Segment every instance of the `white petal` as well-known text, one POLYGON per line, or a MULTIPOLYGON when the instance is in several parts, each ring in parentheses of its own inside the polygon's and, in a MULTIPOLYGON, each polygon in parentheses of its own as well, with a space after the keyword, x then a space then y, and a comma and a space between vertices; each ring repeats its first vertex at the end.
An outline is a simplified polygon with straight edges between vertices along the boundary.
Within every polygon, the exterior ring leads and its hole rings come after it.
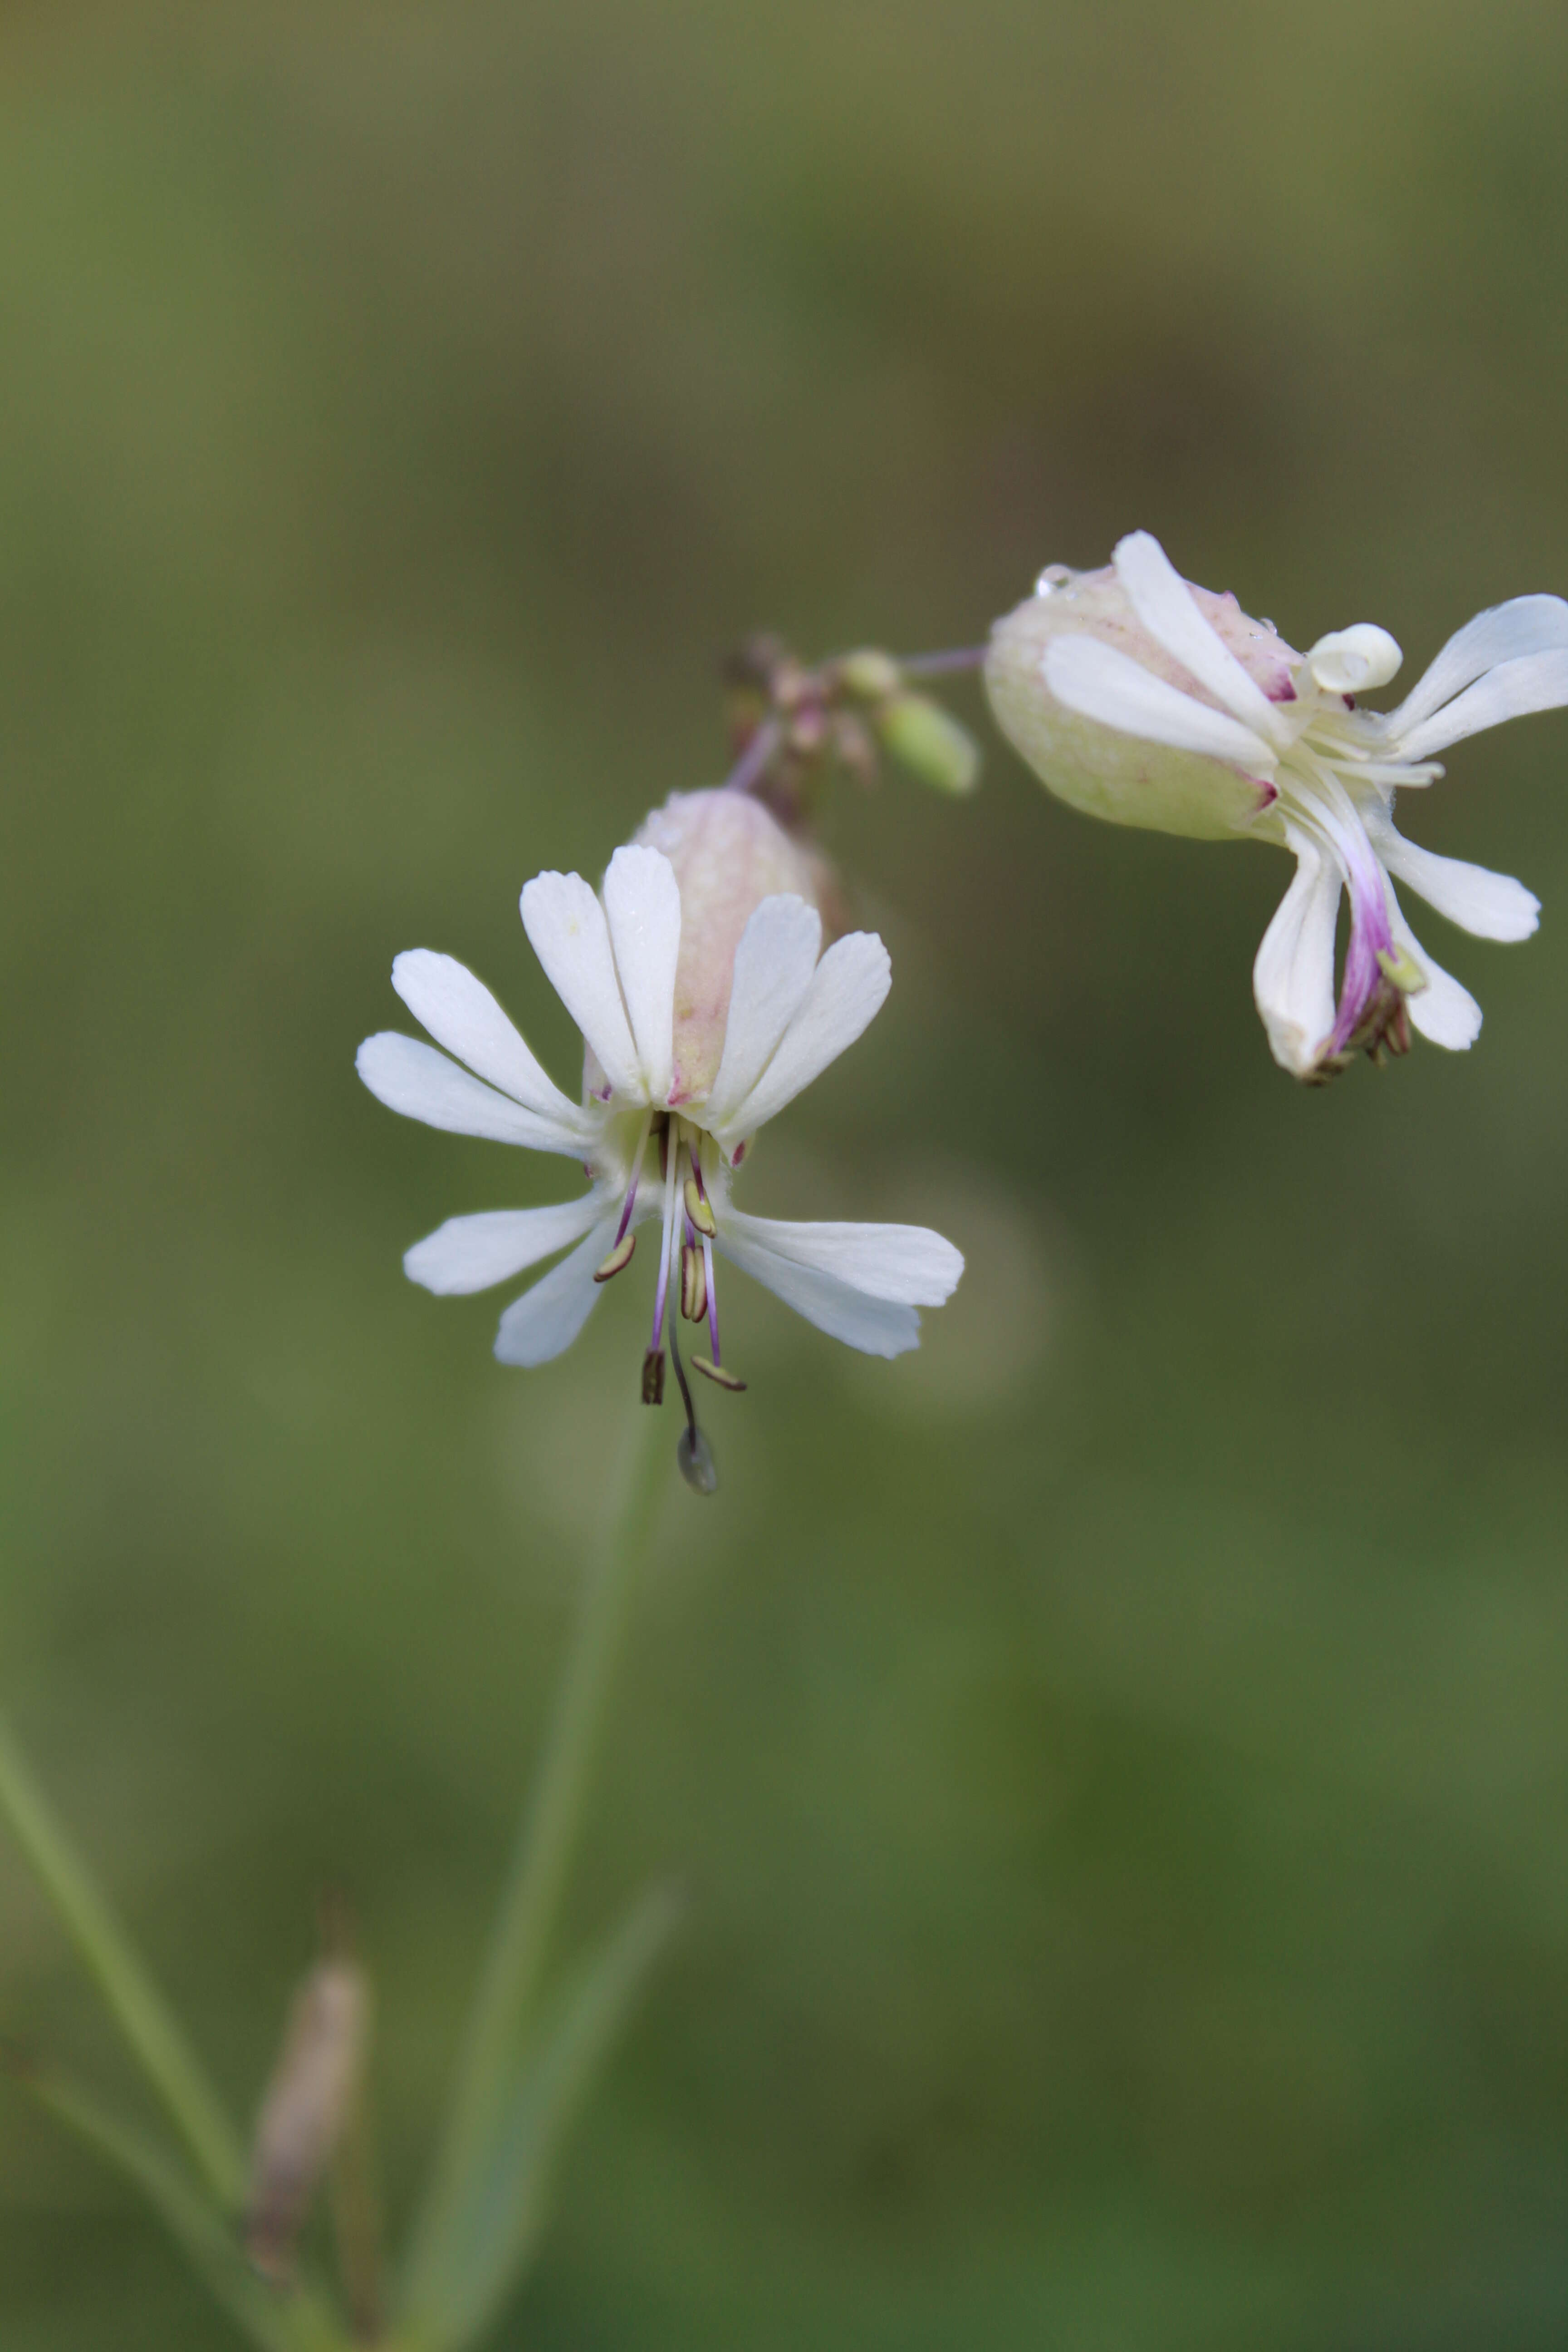
POLYGON ((472 973, 452 958, 426 950, 402 952, 393 962, 393 986, 432 1037, 481 1076, 527 1108, 582 1140, 591 1133, 593 1121, 554 1085, 490 992, 472 973))
POLYGON ((1276 1061, 1294 1076, 1304 1076, 1315 1066, 1320 1050, 1335 1025, 1334 941, 1342 879, 1339 866, 1316 842, 1291 826, 1288 838, 1298 857, 1297 873, 1266 932, 1254 964, 1254 996, 1276 1061))
POLYGON ((1391 923, 1395 945, 1417 964, 1427 985, 1405 997, 1406 1007, 1413 1027, 1430 1042, 1451 1050, 1465 1050, 1472 1045, 1482 1025, 1482 1012, 1475 1000, 1458 982, 1438 966, 1415 939, 1390 890, 1391 923))
POLYGON ((1400 758, 1418 761, 1466 737, 1511 719, 1568 703, 1568 648, 1558 648, 1508 661, 1491 669, 1423 723, 1395 738, 1400 758))
POLYGON ((868 1297, 847 1284, 778 1255, 734 1227, 732 1217, 721 1225, 715 1247, 820 1330, 863 1352, 890 1359, 919 1345, 919 1318, 913 1307, 868 1297))
POLYGON ((860 1035, 885 1000, 890 982, 890 962, 881 940, 874 934, 853 933, 835 943, 817 965, 807 990, 760 1080, 722 1124, 710 1127, 720 1141, 754 1133, 860 1035))
POLYGON ((632 1101, 647 1100, 637 1053, 621 993, 604 908, 589 885, 579 875, 547 872, 533 877, 521 891, 521 914, 525 930, 542 967, 616 1093, 632 1101))
POLYGON ((403 1269, 409 1277, 438 1296, 468 1295, 505 1281, 584 1235, 605 1207, 602 1196, 594 1191, 574 1202, 530 1210, 487 1213, 453 1218, 405 1252, 403 1269))
POLYGON ((357 1072, 371 1092, 390 1108, 439 1129, 574 1156, 584 1153, 583 1132, 569 1132, 492 1089, 432 1046, 397 1033, 381 1033, 363 1042, 356 1057, 357 1072))
POLYGON ((1306 657, 1310 675, 1321 688, 1342 695, 1353 695, 1374 689, 1391 681, 1403 664, 1402 649, 1389 633, 1373 624, 1360 624, 1321 637, 1310 650, 1306 657))
POLYGON ((577 1249, 507 1308, 500 1322, 493 1352, 501 1362, 527 1367, 542 1365, 561 1355, 578 1338, 604 1287, 595 1283, 594 1273, 610 1247, 617 1218, 613 1211, 594 1228, 577 1249))
POLYGON ((935 1231, 908 1225, 848 1223, 794 1223, 748 1216, 726 1204, 720 1216, 721 1237, 737 1234, 780 1257, 840 1281, 870 1297, 908 1306, 939 1307, 951 1296, 963 1270, 963 1257, 954 1246, 935 1231))
POLYGON ((1143 626, 1230 714, 1268 740, 1280 740, 1279 719, 1273 704, 1224 643, 1200 611, 1188 588, 1152 534, 1142 530, 1121 540, 1113 551, 1115 572, 1143 626))
POLYGON ((1479 614, 1451 637, 1405 700, 1386 718, 1389 730, 1396 736, 1413 729, 1485 671, 1501 663, 1568 646, 1568 603, 1552 595, 1536 594, 1519 598, 1479 614))
POLYGON ((1538 926, 1539 901, 1520 881, 1469 863, 1444 856, 1412 843, 1398 833, 1385 811, 1363 809, 1368 834, 1382 862, 1392 875, 1410 887, 1448 919, 1475 935, 1500 941, 1517 941, 1532 934, 1538 926))
POLYGON ((750 915, 736 950, 721 1058, 707 1107, 710 1123, 722 1124, 761 1078, 785 1029, 799 1009, 816 970, 821 944, 821 920, 817 912, 796 895, 778 895, 763 899, 750 915))
POLYGON ((675 980, 681 932, 681 904, 679 886, 670 861, 655 848, 635 845, 616 849, 605 878, 604 901, 618 979, 649 1100, 660 1104, 668 1097, 672 1073, 675 980))
POLYGON ((1048 691, 1068 709, 1132 736, 1225 761, 1251 773, 1268 775, 1276 764, 1276 753, 1254 730, 1157 677, 1126 655, 1087 635, 1073 635, 1053 638, 1044 656, 1043 673, 1048 691))

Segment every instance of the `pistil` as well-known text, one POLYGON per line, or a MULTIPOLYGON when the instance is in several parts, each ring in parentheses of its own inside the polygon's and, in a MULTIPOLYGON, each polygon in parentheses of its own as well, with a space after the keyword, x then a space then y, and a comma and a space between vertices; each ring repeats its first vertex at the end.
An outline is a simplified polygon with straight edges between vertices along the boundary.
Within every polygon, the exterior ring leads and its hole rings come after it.
POLYGON ((664 1165, 664 1195, 661 1247, 651 1339, 645 1364, 644 1385, 645 1402, 660 1402, 662 1395, 662 1350, 665 1313, 674 1242, 679 1152, 678 1120, 673 1131, 668 1125, 660 1139, 664 1165), (658 1395, 650 1398, 648 1366, 657 1358, 659 1361, 658 1395))

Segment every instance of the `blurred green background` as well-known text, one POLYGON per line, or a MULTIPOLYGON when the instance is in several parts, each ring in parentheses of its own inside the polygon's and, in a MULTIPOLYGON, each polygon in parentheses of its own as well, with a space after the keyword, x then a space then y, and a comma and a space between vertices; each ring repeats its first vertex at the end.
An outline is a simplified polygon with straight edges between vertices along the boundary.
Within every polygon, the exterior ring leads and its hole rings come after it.
MULTIPOLYGON (((0 32, 0 719, 5 802, 0 1258, 0 1696, 244 2112, 257 2098, 324 1884, 350 1889, 381 1993, 377 2095, 393 2212, 409 2201, 574 1587, 633 1403, 645 1296, 613 1297, 571 1358, 532 1376, 491 1362, 497 1297, 438 1303, 402 1280, 399 1251, 451 1213, 558 1195, 559 1168, 394 1120, 353 1079, 358 1038, 397 1021, 390 957, 428 943, 481 971, 568 1081, 572 1042, 516 920, 521 881, 551 864, 595 872, 651 803, 723 770, 716 655, 761 623, 808 650, 973 642, 1052 559, 1092 566, 1134 525, 1300 643, 1363 617, 1393 628, 1415 668, 1479 605, 1568 582, 1568 17, 1536 0, 1326 0, 1320 7, 1077 0, 159 7, 13 6, 0 32)), ((574 2153, 546 2254, 499 2341, 543 2352, 1073 2347, 1073 2352, 1526 2352, 1568 2333, 1568 1471, 1563 1458, 1567 720, 1547 717, 1464 745, 1411 820, 1419 839, 1522 876, 1547 902, 1541 938, 1509 950, 1419 927, 1486 1004, 1480 1044, 1303 1094, 1269 1063, 1247 977, 1287 861, 1100 829, 1050 803, 994 737, 979 799, 839 792, 833 846, 895 961, 890 1003, 865 1041, 769 1135, 745 1198, 764 1211, 920 1215, 970 1252, 967 1286, 903 1364, 858 1362, 732 1280, 728 1334, 752 1390, 709 1412, 726 1484, 711 1505, 672 1491, 575 1903, 585 1933, 651 1871, 685 1874, 691 1919, 574 2153)), ((0 2092, 0 2327, 7 2352, 213 2351, 234 2340, 120 2188, 0 2092)), ((0 2023, 115 2081, 120 2062, 8 1841, 0 1837, 0 2023)))

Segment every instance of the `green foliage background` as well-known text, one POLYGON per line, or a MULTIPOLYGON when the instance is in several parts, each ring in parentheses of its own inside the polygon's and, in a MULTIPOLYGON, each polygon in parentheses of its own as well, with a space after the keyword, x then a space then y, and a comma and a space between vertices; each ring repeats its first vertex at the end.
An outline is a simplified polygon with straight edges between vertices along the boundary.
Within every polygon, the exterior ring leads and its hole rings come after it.
MULTIPOLYGON (((353 1081, 356 1040, 397 1018, 389 959, 423 942, 470 962, 569 1077, 569 1033, 521 939, 516 891, 541 866, 598 868, 649 803, 723 769, 713 656, 759 622, 811 650, 971 642, 1051 559, 1093 565, 1134 524, 1297 641, 1375 617, 1421 662, 1479 605, 1568 582, 1568 20, 1537 2, 1035 0, 185 7, 13 7, 0 31, 0 1695, 244 2111, 257 2096, 324 1884, 350 1888, 380 1989, 379 2105, 392 2209, 406 2209, 573 1587, 634 1398, 644 1297, 613 1297, 574 1356, 538 1376, 490 1361, 496 1299, 437 1303, 402 1281, 400 1249, 452 1212, 551 1197, 560 1170, 391 1119, 353 1081)), ((913 1361, 862 1365, 733 1282, 725 1303, 752 1393, 710 1408, 725 1486, 711 1506, 672 1492, 579 1894, 586 1930, 652 1869, 686 1874, 691 1922, 574 2154, 544 2260, 500 2340, 521 2347, 1033 2352, 1546 2352, 1568 2328, 1568 1475, 1563 1452, 1567 721, 1554 717, 1463 745, 1411 824, 1423 841, 1523 875, 1547 903, 1542 936, 1510 950, 1421 929, 1486 1003, 1479 1046, 1300 1093, 1268 1062, 1247 980, 1285 860, 1100 830, 1050 803, 998 743, 977 801, 840 793, 833 843, 895 963, 887 1012, 759 1153, 752 1206, 927 1217, 970 1250, 970 1281, 913 1361)), ((0 2305, 6 2352, 206 2351, 230 2340, 138 2210, 11 2096, 0 2100, 0 2305)), ((53 1924, 0 1842, 0 2016, 11 2032, 115 2072, 53 1924)))

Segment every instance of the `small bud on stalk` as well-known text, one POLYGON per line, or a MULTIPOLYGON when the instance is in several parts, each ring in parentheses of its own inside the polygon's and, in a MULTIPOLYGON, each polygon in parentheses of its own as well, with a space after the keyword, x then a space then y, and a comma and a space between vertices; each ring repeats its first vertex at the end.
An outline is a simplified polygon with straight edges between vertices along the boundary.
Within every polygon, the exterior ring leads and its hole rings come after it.
POLYGON ((259 2271, 281 2284, 292 2276, 294 2251, 310 2203, 342 2135, 360 2085, 369 2028, 369 1991, 362 1970, 349 1959, 331 1957, 313 1969, 296 1995, 280 2053, 256 2126, 245 2227, 246 2250, 259 2271))
POLYGON ((731 730, 740 759, 730 782, 764 800, 792 827, 801 821, 822 768, 833 761, 865 785, 876 782, 879 750, 933 789, 964 794, 978 782, 981 752, 972 735, 940 705, 910 687, 910 677, 980 667, 979 652, 933 656, 904 664, 879 648, 864 647, 808 668, 774 635, 758 635, 747 641, 724 665, 731 691, 731 730))
POLYGON ((942 706, 923 694, 903 693, 891 697, 879 707, 874 720, 877 736, 884 750, 914 775, 935 789, 957 796, 968 795, 978 784, 981 764, 980 749, 971 735, 942 706))
POLYGON ((834 667, 839 682, 855 699, 873 704, 884 703, 899 694, 903 685, 903 673, 896 660, 883 651, 868 647, 841 657, 834 667))

